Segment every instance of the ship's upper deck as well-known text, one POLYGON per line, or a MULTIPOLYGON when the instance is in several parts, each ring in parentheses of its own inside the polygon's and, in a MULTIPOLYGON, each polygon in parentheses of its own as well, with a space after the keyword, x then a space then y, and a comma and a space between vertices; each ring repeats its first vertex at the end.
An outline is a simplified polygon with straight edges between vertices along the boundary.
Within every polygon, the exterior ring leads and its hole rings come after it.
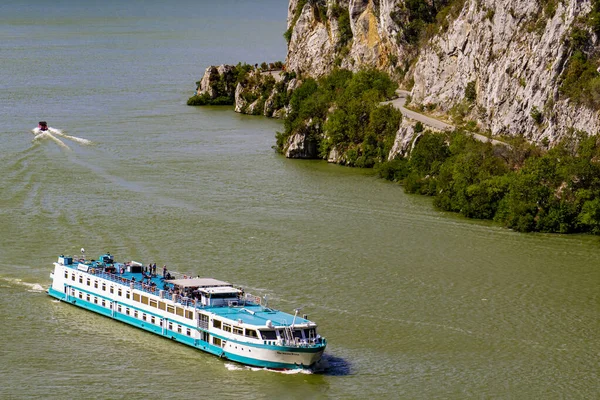
POLYGON ((61 256, 58 263, 67 267, 84 272, 112 281, 129 288, 133 288, 186 306, 213 313, 217 316, 257 327, 274 328, 283 326, 300 325, 315 327, 314 323, 304 318, 267 307, 260 297, 249 294, 227 282, 211 278, 194 278, 161 268, 157 270, 150 265, 146 266, 134 261, 126 263, 115 262, 109 253, 108 253, 99 257, 99 260, 73 260, 69 257, 61 256))

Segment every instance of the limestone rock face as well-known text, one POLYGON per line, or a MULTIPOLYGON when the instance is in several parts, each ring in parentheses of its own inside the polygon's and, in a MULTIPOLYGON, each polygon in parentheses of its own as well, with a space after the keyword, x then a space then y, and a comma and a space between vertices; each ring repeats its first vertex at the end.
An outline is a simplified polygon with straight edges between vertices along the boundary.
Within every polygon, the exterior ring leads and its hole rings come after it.
MULTIPOLYGON (((364 67, 373 67, 390 72, 396 67, 391 61, 406 51, 396 43, 395 37, 400 29, 392 19, 390 14, 403 0, 338 0, 328 0, 326 18, 317 17, 316 8, 308 2, 304 6, 293 28, 286 61, 287 70, 305 73, 311 76, 319 76, 327 74, 336 66, 356 71, 364 67), (336 6, 349 13, 352 36, 348 44, 343 44, 340 29, 339 16, 335 15, 336 6)), ((298 0, 291 0, 288 10, 288 29, 294 20, 298 0)))
POLYGON ((246 105, 247 105, 245 100, 243 99, 241 95, 243 88, 240 82, 236 87, 234 101, 235 112, 242 113, 242 111, 246 105))
POLYGON ((206 70, 197 88, 197 94, 200 95, 205 93, 209 95, 211 100, 225 93, 229 93, 235 90, 234 84, 235 80, 234 75, 234 66, 228 65, 222 65, 218 66, 209 66, 206 70), (223 88, 219 88, 217 84, 221 79, 225 83, 223 88), (224 90, 224 93, 220 92, 224 90))
MULTIPOLYGON (((573 27, 591 11, 591 0, 558 0, 552 15, 546 15, 547 10, 540 0, 465 0, 461 8, 447 17, 418 49, 398 40, 408 22, 404 0, 319 0, 311 1, 289 0, 287 24, 290 34, 285 70, 301 76, 319 77, 339 67, 356 71, 365 67, 373 67, 399 77, 397 67, 412 63, 403 82, 412 84, 412 104, 436 104, 435 111, 447 115, 455 106, 464 104, 466 87, 471 89, 467 119, 475 120, 479 126, 495 135, 523 135, 533 142, 555 142, 575 129, 597 134, 600 130, 600 112, 574 103, 560 94, 561 76, 571 55, 568 40, 573 27)), ((213 98, 220 96, 219 90, 235 91, 235 107, 238 112, 284 117, 289 110, 277 101, 277 88, 257 99, 261 87, 255 83, 233 86, 233 66, 208 67, 198 86, 198 94, 207 93, 213 98)), ((286 154, 290 157, 318 157, 310 132, 298 132, 289 139, 286 154)), ((414 135, 409 125, 402 124, 391 156, 404 154, 406 145, 414 135)), ((292 79, 285 83, 285 91, 293 90, 301 84, 300 80, 292 79)), ((327 157, 339 163, 339 157, 335 152, 327 157)), ((600 52, 600 44, 596 39, 594 52, 600 52)))
POLYGON ((393 146, 388 155, 387 160, 390 161, 394 159, 399 156, 403 157, 404 156, 408 155, 411 145, 415 137, 414 123, 409 120, 404 118, 397 133, 393 146))
POLYGON ((537 0, 468 0, 458 18, 452 22, 447 32, 436 37, 425 47, 413 69, 414 85, 412 92, 413 103, 437 104, 437 110, 446 111, 465 97, 465 89, 469 82, 475 82, 477 95, 474 108, 479 110, 471 116, 483 127, 491 130, 492 134, 523 135, 536 143, 547 137, 551 143, 566 134, 570 128, 579 129, 594 134, 600 130, 600 118, 598 112, 569 104, 569 100, 559 100, 560 75, 564 68, 569 54, 565 40, 575 20, 590 11, 590 0, 567 0, 558 2, 554 16, 543 23, 539 31, 532 30, 535 15, 541 11, 537 0), (534 107, 544 115, 541 123, 531 117, 534 107))
POLYGON ((298 132, 289 137, 285 147, 285 153, 284 153, 287 158, 310 159, 314 159, 318 157, 317 147, 316 142, 310 140, 309 135, 305 132, 298 132))
POLYGON ((356 71, 364 67, 372 67, 393 73, 398 65, 414 62, 407 75, 415 81, 412 90, 413 104, 436 104, 436 112, 445 113, 464 100, 467 84, 475 85, 476 93, 468 119, 476 120, 479 126, 495 135, 523 135, 534 143, 546 139, 553 143, 573 129, 595 134, 600 130, 600 116, 598 112, 576 104, 560 96, 560 78, 569 58, 568 37, 579 17, 584 16, 591 10, 591 0, 558 0, 553 16, 545 15, 545 7, 537 0, 466 0, 457 17, 446 17, 447 28, 441 28, 420 48, 415 60, 415 51, 397 39, 407 22, 398 16, 405 5, 405 0, 326 0, 326 14, 317 11, 319 2, 307 2, 297 15, 298 0, 290 0, 288 12, 288 26, 292 32, 286 61, 288 70, 315 77, 327 74, 336 66, 356 71), (352 37, 347 45, 340 46, 341 33, 339 8, 348 11, 352 37), (542 112, 542 118, 534 119, 531 114, 542 112))

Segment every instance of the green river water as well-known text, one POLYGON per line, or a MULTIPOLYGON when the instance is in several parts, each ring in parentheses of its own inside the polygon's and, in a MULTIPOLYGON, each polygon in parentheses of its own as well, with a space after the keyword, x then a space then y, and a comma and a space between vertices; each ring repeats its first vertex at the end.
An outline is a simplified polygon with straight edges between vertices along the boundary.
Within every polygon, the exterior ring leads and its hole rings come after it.
POLYGON ((369 172, 316 162, 284 159, 271 149, 282 121, 236 114, 230 107, 189 108, 184 104, 209 64, 284 60, 286 1, 110 1, 90 4, 69 0, 52 3, 39 0, 0 6, 1 61, 0 68, 0 398, 87 399, 203 399, 466 399, 600 399, 600 243, 598 237, 519 234, 485 222, 471 221, 436 211, 428 198, 405 195, 399 186, 379 180, 369 172), (92 258, 108 250, 118 259, 165 264, 177 271, 230 281, 255 294, 268 295, 272 306, 290 312, 298 306, 316 322, 329 343, 325 357, 330 368, 319 374, 271 372, 236 365, 54 300, 45 294, 52 264, 60 253, 76 254, 82 246, 92 258), (68 136, 33 140, 32 130, 42 118, 68 136))

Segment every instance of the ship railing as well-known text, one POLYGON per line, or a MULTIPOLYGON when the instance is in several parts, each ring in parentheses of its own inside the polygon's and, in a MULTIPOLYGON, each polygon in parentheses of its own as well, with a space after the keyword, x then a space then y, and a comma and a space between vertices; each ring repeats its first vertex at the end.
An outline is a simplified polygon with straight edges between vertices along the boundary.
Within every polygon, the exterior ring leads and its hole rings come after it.
MULTIPOLYGON (((160 289, 158 287, 149 285, 141 282, 142 281, 133 281, 122 276, 118 274, 114 274, 101 271, 95 271, 94 275, 107 280, 126 285, 135 289, 143 291, 150 294, 157 295, 157 297, 160 293, 160 289)), ((165 298, 168 294, 170 300, 170 295, 168 292, 164 292, 165 298)))
POLYGON ((291 339, 285 338, 280 340, 280 345, 287 347, 300 347, 298 348, 307 347, 313 347, 321 345, 323 343, 321 339, 307 339, 295 338, 291 339))
POLYGON ((107 272, 96 270, 94 275, 107 280, 126 285, 131 288, 161 297, 161 298, 171 300, 184 306, 202 309, 204 307, 201 302, 195 299, 179 295, 172 294, 166 290, 162 290, 157 287, 146 284, 139 281, 133 281, 118 274, 107 273, 107 272))

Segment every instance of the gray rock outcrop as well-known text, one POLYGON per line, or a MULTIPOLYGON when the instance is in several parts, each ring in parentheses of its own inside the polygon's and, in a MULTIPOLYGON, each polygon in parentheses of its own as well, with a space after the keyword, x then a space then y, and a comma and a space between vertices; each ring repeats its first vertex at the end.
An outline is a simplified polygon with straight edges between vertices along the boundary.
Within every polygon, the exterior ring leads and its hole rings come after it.
POLYGON ((424 48, 413 69, 414 85, 412 91, 413 103, 436 104, 437 110, 447 111, 454 105, 463 100, 468 82, 476 82, 475 108, 483 117, 472 115, 484 129, 490 130, 493 135, 517 135, 522 134, 532 141, 539 142, 546 137, 552 143, 572 129, 583 130, 595 135, 600 129, 600 120, 598 112, 581 106, 576 106, 559 96, 560 78, 569 55, 566 39, 575 20, 590 10, 590 1, 570 0, 558 2, 554 16, 546 21, 541 19, 536 22, 543 25, 541 31, 532 30, 533 18, 540 12, 540 6, 536 0, 468 0, 457 20, 452 22, 447 32, 437 36, 424 48), (543 121, 535 120, 532 116, 534 108, 543 114, 543 121))
MULTIPOLYGON (((561 76, 570 55, 567 40, 572 28, 579 18, 589 13, 591 6, 590 0, 570 0, 558 1, 553 15, 546 17, 544 8, 538 0, 466 0, 456 18, 446 17, 447 29, 440 28, 422 47, 406 77, 413 79, 412 96, 413 104, 435 104, 437 112, 446 113, 465 99, 465 89, 470 82, 475 83, 476 93, 468 119, 476 120, 479 126, 495 135, 523 135, 533 142, 540 142, 545 139, 552 143, 574 129, 596 134, 600 131, 600 115, 597 111, 575 103, 560 95, 561 76), (543 114, 540 119, 531 116, 538 111, 543 114)), ((398 11, 403 9, 405 0, 374 0, 326 1, 326 19, 315 11, 319 2, 306 2, 295 21, 298 0, 289 0, 288 27, 292 30, 286 62, 288 69, 310 76, 320 76, 328 73, 336 66, 356 71, 364 67, 373 67, 395 74, 398 66, 410 62, 415 55, 414 50, 396 39, 406 20, 398 17, 398 11), (334 15, 336 5, 349 12, 352 38, 346 46, 340 47, 340 31, 339 16, 334 15)))

